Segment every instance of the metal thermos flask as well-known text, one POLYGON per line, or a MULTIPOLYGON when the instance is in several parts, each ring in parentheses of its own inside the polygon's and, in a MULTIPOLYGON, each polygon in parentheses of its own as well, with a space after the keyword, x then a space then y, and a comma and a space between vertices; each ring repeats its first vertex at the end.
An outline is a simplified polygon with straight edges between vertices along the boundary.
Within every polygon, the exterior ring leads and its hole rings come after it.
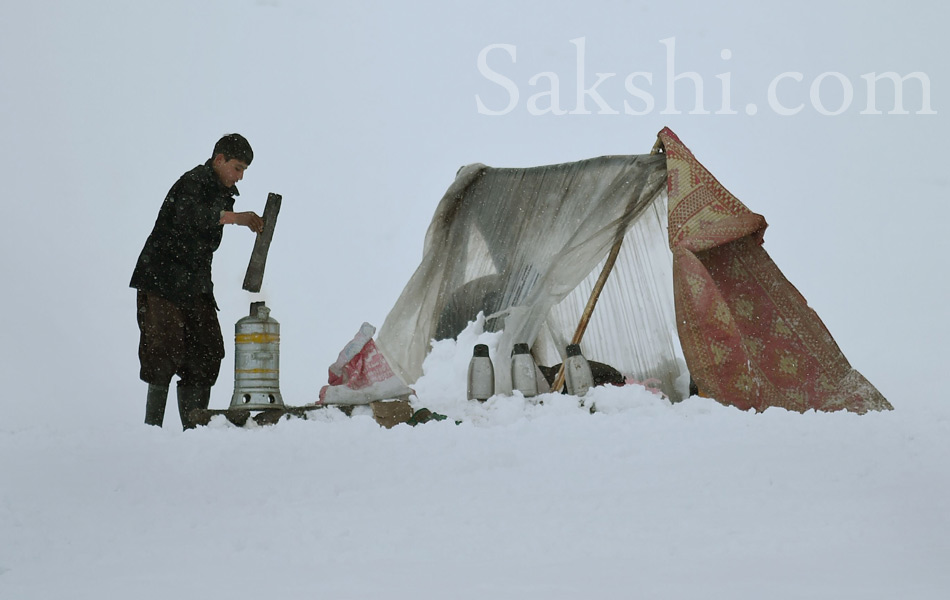
POLYGON ((484 401, 494 395, 495 379, 493 365, 489 356, 488 346, 484 344, 478 344, 474 346, 473 356, 469 365, 468 374, 467 395, 469 400, 484 401))
POLYGON ((535 362, 526 343, 515 343, 512 353, 511 370, 512 389, 520 391, 525 398, 537 396, 538 390, 535 362))
POLYGON ((579 344, 571 344, 566 347, 567 353, 567 357, 564 364, 567 392, 572 395, 579 396, 584 396, 593 385, 593 379, 591 369, 588 362, 581 352, 579 344))

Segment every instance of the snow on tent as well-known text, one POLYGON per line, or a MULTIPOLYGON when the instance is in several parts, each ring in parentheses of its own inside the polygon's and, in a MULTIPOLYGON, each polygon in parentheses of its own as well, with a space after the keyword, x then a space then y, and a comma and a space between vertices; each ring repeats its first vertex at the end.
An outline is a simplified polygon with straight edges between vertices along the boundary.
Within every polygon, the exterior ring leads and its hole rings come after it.
POLYGON ((692 379, 702 394, 741 409, 763 410, 773 405, 795 411, 844 409, 861 413, 892 408, 885 398, 849 364, 823 323, 792 284, 788 282, 762 247, 766 219, 750 211, 708 172, 669 128, 661 131, 652 155, 604 156, 572 163, 528 168, 493 168, 478 164, 462 167, 438 206, 426 234, 422 261, 387 317, 378 335, 379 346, 396 372, 410 385, 422 375, 422 364, 433 340, 455 337, 482 312, 486 330, 500 332, 494 357, 497 392, 511 391, 509 364, 513 344, 527 342, 538 365, 552 366, 563 362, 566 345, 578 340, 587 359, 609 365, 631 380, 654 383, 673 402, 686 397, 692 379))

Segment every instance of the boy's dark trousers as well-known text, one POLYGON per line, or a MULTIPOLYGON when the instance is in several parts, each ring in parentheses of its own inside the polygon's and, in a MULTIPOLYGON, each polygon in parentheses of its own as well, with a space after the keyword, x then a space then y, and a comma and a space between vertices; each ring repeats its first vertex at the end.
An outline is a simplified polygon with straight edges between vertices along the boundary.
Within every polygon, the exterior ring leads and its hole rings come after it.
POLYGON ((139 290, 137 294, 137 319, 140 331, 139 357, 140 361, 140 378, 149 384, 145 423, 162 426, 169 385, 174 374, 179 376, 177 391, 180 417, 185 430, 195 426, 189 416, 195 408, 207 408, 210 401, 210 390, 217 378, 224 353, 224 345, 214 300, 210 295, 198 297, 189 302, 179 304, 154 294, 139 290))

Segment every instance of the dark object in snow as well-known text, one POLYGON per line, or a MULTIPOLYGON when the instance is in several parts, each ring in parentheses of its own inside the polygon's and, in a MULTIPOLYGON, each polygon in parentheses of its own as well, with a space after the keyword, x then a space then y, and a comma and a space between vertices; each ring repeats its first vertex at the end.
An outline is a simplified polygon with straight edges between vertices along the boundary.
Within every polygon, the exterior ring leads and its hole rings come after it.
MULTIPOLYGON (((447 419, 446 415, 435 413, 426 408, 421 408, 413 413, 410 419, 406 423, 411 426, 415 426, 419 424, 423 424, 432 421, 442 421, 447 419)), ((462 421, 455 421, 456 424, 460 424, 462 421)))
MULTIPOLYGON (((591 369, 594 387, 607 384, 621 386, 625 385, 625 379, 622 373, 613 367, 604 363, 593 361, 588 361, 591 369)), ((561 367, 560 363, 550 367, 538 365, 549 385, 553 385, 554 381, 561 367)), ((566 387, 561 393, 567 393, 566 387)))
POLYGON ((413 409, 408 401, 400 400, 392 401, 377 401, 370 403, 374 419, 377 423, 386 428, 390 429, 398 424, 407 422, 413 417, 413 409))
MULTIPOLYGON (((207 426, 215 415, 221 415, 234 425, 245 428, 251 420, 259 426, 274 425, 280 421, 294 418, 309 420, 313 411, 336 408, 348 416, 352 415, 355 405, 314 404, 302 406, 284 406, 259 410, 242 408, 214 409, 201 408, 193 410, 188 415, 194 425, 207 426)), ((408 401, 377 401, 370 403, 374 419, 378 424, 388 429, 402 423, 413 426, 431 421, 441 421, 447 419, 446 415, 436 413, 424 408, 414 411, 408 401)))
MULTIPOLYGON (((310 412, 328 407, 330 405, 308 405, 306 406, 283 406, 278 408, 258 410, 254 410, 242 408, 216 409, 201 409, 193 410, 190 415, 191 421, 197 425, 207 426, 214 416, 219 415, 225 416, 229 422, 240 427, 244 427, 250 418, 259 425, 272 425, 284 419, 297 418, 307 420, 310 412)), ((352 414, 353 406, 333 405, 338 409, 348 415, 352 414)))

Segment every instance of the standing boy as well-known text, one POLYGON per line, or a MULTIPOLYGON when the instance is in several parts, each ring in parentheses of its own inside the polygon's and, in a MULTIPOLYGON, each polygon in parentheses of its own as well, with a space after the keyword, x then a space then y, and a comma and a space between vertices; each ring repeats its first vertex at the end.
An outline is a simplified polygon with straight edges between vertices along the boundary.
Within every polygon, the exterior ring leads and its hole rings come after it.
POLYGON ((259 234, 263 229, 263 220, 252 211, 233 213, 234 197, 239 194, 236 185, 252 161, 253 153, 248 141, 241 134, 224 135, 215 145, 210 159, 181 176, 168 192, 133 272, 130 287, 137 288, 137 319, 140 331, 139 355, 140 363, 140 378, 148 384, 145 424, 162 426, 169 385, 173 376, 178 374, 177 397, 183 429, 195 427, 189 416, 191 410, 208 407, 211 388, 217 379, 224 352, 224 343, 216 312, 211 271, 213 253, 220 246, 224 224, 242 225, 259 234))

